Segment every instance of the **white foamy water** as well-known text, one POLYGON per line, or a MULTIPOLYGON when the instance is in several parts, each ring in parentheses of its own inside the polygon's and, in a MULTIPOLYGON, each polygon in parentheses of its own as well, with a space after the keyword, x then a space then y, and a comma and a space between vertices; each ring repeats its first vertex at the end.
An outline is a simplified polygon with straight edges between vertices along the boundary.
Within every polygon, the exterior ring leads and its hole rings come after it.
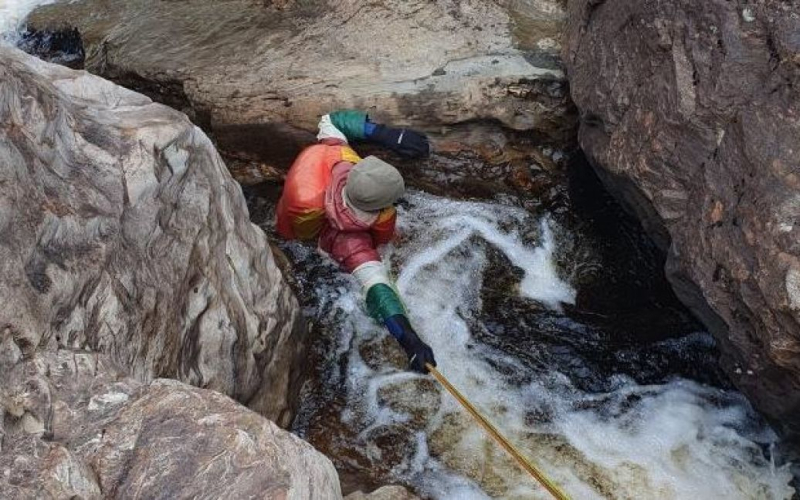
MULTIPOLYGON (((523 210, 494 204, 453 201, 424 194, 408 195, 411 207, 400 211, 401 243, 385 251, 385 259, 392 264, 413 324, 435 352, 440 370, 480 408, 496 425, 573 498, 744 499, 787 499, 793 494, 787 465, 777 469, 761 451, 776 437, 756 419, 743 396, 680 379, 662 385, 642 386, 621 375, 612 381, 612 392, 591 395, 577 389, 557 369, 535 376, 532 382, 520 383, 518 374, 531 371, 518 360, 476 341, 470 330, 482 309, 480 289, 494 279, 487 271, 487 249, 493 246, 523 271, 517 294, 555 310, 575 300, 575 290, 560 276, 554 261, 557 228, 546 220, 536 222, 523 210), (517 233, 523 227, 539 227, 536 236, 517 233)), ((404 435, 411 434, 412 446, 390 473, 397 480, 413 484, 421 493, 440 499, 504 498, 509 499, 550 498, 489 439, 446 392, 430 383, 430 379, 393 368, 376 346, 391 344, 387 333, 361 311, 358 286, 344 275, 318 289, 318 296, 334 300, 327 321, 333 321, 340 336, 337 354, 347 356, 347 407, 341 417, 347 427, 358 430, 358 444, 376 463, 389 459, 388 451, 372 439, 383 430, 395 427, 404 435)))
POLYGON ((18 40, 19 30, 22 26, 23 22, 29 13, 34 10, 37 6, 51 3, 55 0, 0 0, 0 43, 14 43, 18 40))

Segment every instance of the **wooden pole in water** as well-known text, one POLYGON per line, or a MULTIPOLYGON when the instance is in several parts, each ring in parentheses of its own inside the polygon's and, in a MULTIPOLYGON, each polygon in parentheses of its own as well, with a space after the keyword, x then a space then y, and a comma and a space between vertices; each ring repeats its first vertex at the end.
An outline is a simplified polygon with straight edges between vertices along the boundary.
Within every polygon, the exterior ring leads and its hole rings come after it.
POLYGON ((513 445, 500 433, 492 423, 477 410, 473 404, 469 401, 433 366, 429 362, 424 365, 429 371, 445 388, 472 416, 496 442, 502 446, 518 463, 518 464, 540 483, 553 497, 559 500, 570 500, 568 496, 554 483, 548 478, 535 466, 513 445))

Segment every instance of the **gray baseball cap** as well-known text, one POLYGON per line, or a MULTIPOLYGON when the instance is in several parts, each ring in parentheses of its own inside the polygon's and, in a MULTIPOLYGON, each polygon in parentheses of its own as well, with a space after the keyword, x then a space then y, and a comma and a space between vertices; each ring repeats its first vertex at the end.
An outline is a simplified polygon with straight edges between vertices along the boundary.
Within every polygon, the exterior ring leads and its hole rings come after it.
POLYGON ((373 156, 368 156, 357 163, 349 173, 344 190, 344 196, 351 205, 360 210, 370 212, 379 210, 391 206, 403 195, 405 187, 403 178, 399 171, 391 165, 373 156))

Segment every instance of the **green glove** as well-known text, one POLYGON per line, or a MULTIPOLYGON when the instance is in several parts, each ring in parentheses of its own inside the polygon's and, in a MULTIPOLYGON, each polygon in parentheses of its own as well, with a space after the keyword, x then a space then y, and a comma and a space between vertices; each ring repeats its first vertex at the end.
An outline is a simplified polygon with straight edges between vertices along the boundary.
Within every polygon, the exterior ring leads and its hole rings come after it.
POLYGON ((339 110, 329 114, 332 124, 338 129, 350 140, 361 140, 365 139, 365 124, 368 118, 366 113, 356 110, 339 110))
POLYGON ((369 288, 366 295, 366 303, 368 314, 378 321, 384 322, 386 319, 396 315, 405 315, 405 308, 398 294, 393 287, 383 283, 379 283, 369 288))

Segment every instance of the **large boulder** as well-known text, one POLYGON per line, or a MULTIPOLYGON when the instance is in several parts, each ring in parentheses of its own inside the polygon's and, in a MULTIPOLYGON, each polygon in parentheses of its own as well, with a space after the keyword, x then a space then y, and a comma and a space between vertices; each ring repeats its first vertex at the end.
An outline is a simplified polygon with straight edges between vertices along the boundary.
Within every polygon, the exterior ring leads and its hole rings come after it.
POLYGON ((205 134, 180 113, 88 73, 46 63, 5 46, 0 49, 0 275, 0 334, 11 338, 22 357, 59 349, 107 353, 113 361, 140 381, 168 377, 227 394, 282 425, 288 425, 304 371, 305 335, 296 299, 278 269, 263 231, 250 223, 243 195, 205 134))
MULTIPOLYGON (((174 380, 159 379, 146 384, 124 376, 105 355, 66 349, 33 353, 27 357, 3 357, 4 384, 0 392, 0 497, 11 500, 80 498, 87 500, 106 498, 245 498, 342 499, 338 479, 333 463, 306 443, 261 416, 215 391, 198 389, 174 380)), ((23 349, 6 331, 0 339, 6 354, 23 349)))
POLYGON ((67 0, 38 8, 29 18, 29 25, 42 30, 76 26, 84 39, 87 69, 182 110, 213 135, 222 150, 232 158, 256 161, 255 179, 277 175, 273 169, 287 168, 301 146, 313 141, 319 116, 336 108, 351 107, 367 110, 376 120, 421 128, 434 135, 438 152, 491 151, 495 161, 508 164, 510 157, 502 155, 508 141, 502 129, 535 133, 538 141, 561 147, 573 143, 575 119, 558 53, 565 14, 563 0, 503 1, 408 0, 401 2, 341 0, 283 1, 241 0, 168 2, 153 0, 67 0), (475 135, 476 123, 486 128, 475 135))
POLYGON ((800 435, 800 282, 800 3, 787 1, 659 0, 570 0, 568 40, 564 51, 573 98, 581 113, 580 143, 605 183, 637 213, 657 242, 669 250, 667 273, 676 291, 720 340, 725 368, 735 383, 782 431, 796 440, 800 435))

